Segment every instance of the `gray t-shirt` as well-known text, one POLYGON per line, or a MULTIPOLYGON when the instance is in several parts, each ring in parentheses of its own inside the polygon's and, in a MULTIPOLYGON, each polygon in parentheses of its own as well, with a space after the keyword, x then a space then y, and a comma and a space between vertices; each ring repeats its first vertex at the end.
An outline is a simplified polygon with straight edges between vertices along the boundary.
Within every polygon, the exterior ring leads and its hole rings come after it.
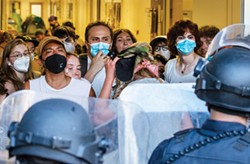
POLYGON ((196 81, 196 77, 193 76, 193 71, 188 74, 183 74, 185 75, 179 74, 176 70, 176 64, 178 59, 177 58, 169 60, 165 66, 165 70, 164 74, 165 78, 165 81, 169 83, 192 83, 196 81))

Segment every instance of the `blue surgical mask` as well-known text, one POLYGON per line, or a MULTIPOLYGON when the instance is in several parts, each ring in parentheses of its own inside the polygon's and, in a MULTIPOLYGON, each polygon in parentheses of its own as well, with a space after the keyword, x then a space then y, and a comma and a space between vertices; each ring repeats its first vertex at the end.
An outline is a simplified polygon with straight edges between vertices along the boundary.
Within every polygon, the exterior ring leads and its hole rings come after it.
POLYGON ((90 52, 93 57, 96 56, 99 51, 100 51, 104 52, 102 53, 106 55, 110 52, 109 51, 110 44, 102 42, 100 42, 96 43, 90 44, 90 52))
POLYGON ((193 51, 196 46, 196 42, 193 40, 187 39, 182 40, 178 41, 176 47, 179 52, 184 55, 188 55, 189 54, 193 51))

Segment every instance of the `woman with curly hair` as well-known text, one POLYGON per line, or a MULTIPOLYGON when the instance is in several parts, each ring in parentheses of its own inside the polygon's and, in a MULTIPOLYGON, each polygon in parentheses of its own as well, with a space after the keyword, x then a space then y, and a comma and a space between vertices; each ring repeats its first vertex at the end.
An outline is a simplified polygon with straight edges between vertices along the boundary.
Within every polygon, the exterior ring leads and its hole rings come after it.
POLYGON ((170 29, 167 34, 169 50, 174 54, 178 56, 177 58, 168 61, 165 67, 165 71, 164 73, 165 77, 165 81, 169 83, 195 82, 196 78, 193 75, 194 68, 201 57, 199 56, 197 52, 200 47, 201 47, 202 43, 201 43, 197 24, 196 24, 189 20, 180 20, 175 23, 170 29))

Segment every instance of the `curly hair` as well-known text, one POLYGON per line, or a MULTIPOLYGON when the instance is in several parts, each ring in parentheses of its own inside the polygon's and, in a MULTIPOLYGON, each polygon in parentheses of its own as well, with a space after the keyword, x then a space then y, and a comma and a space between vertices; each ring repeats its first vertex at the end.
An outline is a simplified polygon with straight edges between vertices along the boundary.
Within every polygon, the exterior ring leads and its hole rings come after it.
POLYGON ((175 22, 175 23, 169 30, 167 34, 168 42, 167 42, 169 49, 173 54, 178 55, 178 51, 176 47, 176 40, 178 36, 183 35, 184 35, 184 33, 188 31, 194 35, 195 37, 196 46, 194 50, 197 54, 198 49, 201 47, 202 43, 200 40, 199 30, 198 29, 198 25, 189 20, 182 20, 175 22))
POLYGON ((200 37, 205 37, 214 38, 216 34, 220 31, 220 29, 214 26, 205 25, 207 26, 202 26, 199 30, 200 37))

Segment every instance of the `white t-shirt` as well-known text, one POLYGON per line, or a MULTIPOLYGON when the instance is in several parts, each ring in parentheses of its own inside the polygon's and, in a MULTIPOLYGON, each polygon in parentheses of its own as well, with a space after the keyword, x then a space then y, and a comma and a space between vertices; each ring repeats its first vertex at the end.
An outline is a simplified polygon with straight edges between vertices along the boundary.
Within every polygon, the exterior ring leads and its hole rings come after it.
MULTIPOLYGON (((105 67, 103 67, 96 75, 94 78, 93 82, 92 83, 92 87, 96 95, 97 98, 99 96, 104 83, 105 78, 106 76, 105 67)), ((88 66, 87 68, 89 69, 91 62, 91 60, 88 56, 88 66)))
POLYGON ((59 98, 65 98, 73 101, 79 103, 83 100, 80 99, 84 97, 89 97, 90 90, 91 88, 91 84, 85 79, 79 79, 71 78, 71 80, 69 84, 65 87, 61 89, 56 89, 51 87, 47 82, 44 75, 40 77, 29 81, 30 83, 30 90, 32 90, 43 93, 55 95, 59 98), (76 99, 76 97, 79 97, 79 99, 76 99))
POLYGON ((188 74, 182 75, 177 72, 176 69, 177 58, 169 60, 165 66, 165 70, 164 74, 165 78, 165 81, 169 83, 189 83, 189 82, 191 83, 196 82, 196 78, 193 75, 193 71, 188 74))

